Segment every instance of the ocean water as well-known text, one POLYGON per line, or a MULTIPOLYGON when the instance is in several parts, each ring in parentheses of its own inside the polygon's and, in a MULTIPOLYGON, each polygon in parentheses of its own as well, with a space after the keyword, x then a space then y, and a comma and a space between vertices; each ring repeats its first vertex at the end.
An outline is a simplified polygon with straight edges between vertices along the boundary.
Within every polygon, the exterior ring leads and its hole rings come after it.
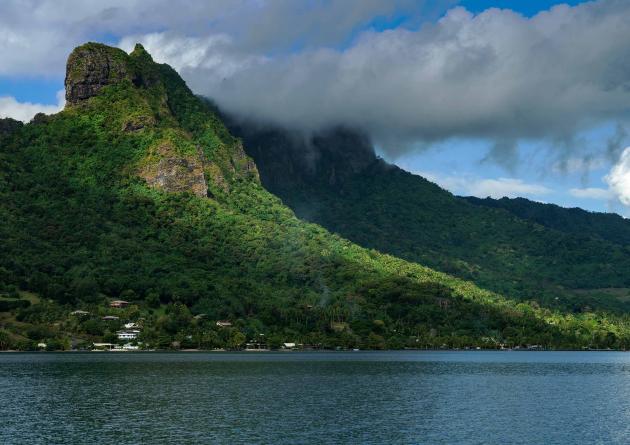
POLYGON ((241 444, 630 444, 630 352, 515 352, 461 351, 406 352, 148 353, 0 353, 0 444, 241 444))

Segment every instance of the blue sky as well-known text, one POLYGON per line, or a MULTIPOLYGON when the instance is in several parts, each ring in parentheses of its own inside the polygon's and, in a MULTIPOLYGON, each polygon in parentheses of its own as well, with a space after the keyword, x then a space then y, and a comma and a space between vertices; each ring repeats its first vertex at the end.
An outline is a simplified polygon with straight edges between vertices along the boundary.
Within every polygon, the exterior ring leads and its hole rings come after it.
MULTIPOLYGON (((547 151, 548 142, 542 141, 523 142, 519 144, 519 155, 521 159, 517 166, 506 170, 500 165, 484 161, 490 147, 488 142, 475 140, 455 139, 413 152, 395 160, 398 165, 410 171, 426 176, 458 194, 470 194, 470 184, 483 184, 484 180, 515 179, 519 181, 507 182, 508 186, 500 190, 511 197, 522 196, 538 201, 553 203, 568 207, 579 207, 594 211, 610 211, 623 214, 628 213, 623 205, 611 199, 603 199, 578 191, 593 189, 606 189, 607 185, 604 179, 610 167, 609 163, 603 161, 585 169, 560 168, 541 169, 541 163, 548 162, 547 151)), ((480 13, 489 8, 511 9, 528 17, 549 9, 558 4, 577 5, 585 1, 523 0, 519 1, 471 0, 458 3, 473 13, 480 13)), ((615 136, 615 126, 612 122, 587 130, 579 135, 579 144, 595 152, 611 138, 615 136)))
POLYGON ((461 1, 457 3, 474 13, 479 13, 489 8, 493 8, 510 9, 518 12, 526 16, 530 17, 541 11, 547 10, 554 6, 559 4, 576 5, 584 2, 585 1, 573 0, 560 1, 548 0, 472 0, 468 1, 461 1))
POLYGON ((630 67, 618 61, 627 59, 623 30, 615 30, 630 11, 621 0, 601 0, 596 2, 514 1, 338 1, 330 0, 261 2, 250 0, 182 3, 178 9, 161 0, 129 6, 122 0, 103 2, 97 11, 82 2, 67 0, 34 2, 30 11, 21 4, 10 0, 0 5, 0 55, 6 63, 0 70, 0 114, 25 119, 38 110, 52 112, 61 106, 59 92, 63 89, 64 61, 72 47, 90 39, 128 48, 136 41, 142 41, 157 60, 173 64, 196 92, 214 97, 223 106, 233 112, 268 118, 272 122, 312 129, 338 122, 362 128, 372 136, 380 155, 404 168, 425 176, 457 194, 523 196, 543 202, 627 214, 630 201, 630 167, 620 163, 625 146, 630 145, 626 132, 629 110, 622 95, 606 94, 615 88, 629 90, 630 67), (579 40, 591 32, 592 40, 579 40), (599 87, 586 92, 584 85, 599 87))

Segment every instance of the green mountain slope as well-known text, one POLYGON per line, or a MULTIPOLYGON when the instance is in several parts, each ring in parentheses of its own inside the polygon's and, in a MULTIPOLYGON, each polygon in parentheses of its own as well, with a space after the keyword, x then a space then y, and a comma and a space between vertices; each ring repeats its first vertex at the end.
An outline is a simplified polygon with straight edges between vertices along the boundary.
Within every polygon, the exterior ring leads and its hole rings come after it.
POLYGON ((595 307, 624 313, 630 310, 630 242, 630 223, 617 215, 593 214, 578 210, 521 205, 522 201, 508 201, 514 205, 507 206, 504 201, 463 199, 455 196, 421 177, 411 174, 377 159, 368 140, 357 133, 346 129, 337 129, 317 135, 308 140, 280 129, 258 126, 233 120, 230 124, 233 131, 244 139, 247 151, 257 162, 263 184, 301 217, 316 223, 357 243, 473 281, 485 288, 526 300, 533 299, 548 307, 561 307, 575 313, 595 307), (603 288, 615 288, 615 292, 599 292, 603 288))
POLYGON ((630 342, 627 319, 594 313, 565 315, 527 303, 518 303, 431 269, 357 246, 315 225, 303 222, 261 186, 255 165, 213 111, 193 95, 172 68, 154 63, 140 45, 130 54, 92 42, 78 48, 70 55, 66 81, 67 109, 53 116, 40 116, 25 127, 3 120, 0 160, 0 348, 32 348, 41 341, 49 348, 62 348, 99 341, 115 341, 123 322, 137 322, 143 327, 138 340, 148 347, 241 347, 246 340, 261 340, 275 346, 286 340, 328 347, 483 346, 538 344, 554 347, 626 347, 630 342), (109 308, 109 302, 116 297, 132 302, 127 309, 109 308), (215 320, 230 319, 233 327, 217 327, 215 320))
POLYGON ((630 246, 630 222, 617 214, 609 213, 591 212, 578 208, 565 208, 552 204, 545 204, 522 198, 483 199, 472 197, 464 198, 473 204, 506 210, 520 218, 569 234, 586 235, 624 246, 630 246))

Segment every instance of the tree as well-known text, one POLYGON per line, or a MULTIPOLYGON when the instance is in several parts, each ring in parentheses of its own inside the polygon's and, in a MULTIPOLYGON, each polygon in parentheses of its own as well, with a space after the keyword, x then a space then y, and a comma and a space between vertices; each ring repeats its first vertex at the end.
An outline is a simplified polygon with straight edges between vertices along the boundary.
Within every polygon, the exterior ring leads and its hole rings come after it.
POLYGON ((11 343, 11 341, 10 336, 8 332, 3 330, 0 330, 0 350, 5 350, 10 349, 11 343))
POLYGON ((227 346, 231 349, 238 349, 246 340, 246 338, 244 334, 239 331, 235 330, 233 330, 233 331, 228 339, 227 346))

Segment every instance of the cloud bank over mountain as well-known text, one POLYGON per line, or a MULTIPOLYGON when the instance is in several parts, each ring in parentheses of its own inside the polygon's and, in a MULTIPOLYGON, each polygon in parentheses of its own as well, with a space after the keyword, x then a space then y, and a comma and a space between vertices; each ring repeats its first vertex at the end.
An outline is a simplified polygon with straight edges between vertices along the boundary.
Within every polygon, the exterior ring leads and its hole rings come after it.
POLYGON ((623 1, 602 1, 571 7, 562 4, 528 19, 509 10, 491 9, 475 16, 462 8, 451 9, 438 21, 415 30, 400 28, 379 32, 363 32, 343 48, 320 47, 277 55, 255 51, 236 37, 228 34, 188 37, 171 32, 132 36, 122 39, 120 45, 128 50, 136 40, 141 41, 156 58, 174 65, 197 91, 214 98, 223 107, 236 113, 295 127, 311 129, 341 122, 367 131, 388 152, 394 155, 414 144, 456 137, 478 137, 497 141, 496 148, 489 154, 499 160, 508 156, 518 139, 545 138, 556 141, 568 141, 580 130, 610 120, 626 122, 630 109, 630 28, 630 3, 623 1))
POLYGON ((573 6, 560 5, 529 18, 507 9, 492 8, 474 16, 451 0, 434 2, 366 0, 296 2, 288 0, 218 0, 211 2, 184 1, 175 3, 164 0, 140 1, 113 0, 103 4, 67 0, 22 2, 8 0, 0 8, 0 37, 1 75, 62 75, 64 59, 72 47, 88 39, 113 40, 128 50, 138 39, 159 60, 177 67, 197 92, 209 95, 230 111, 293 126, 316 128, 340 122, 367 130, 390 154, 420 144, 452 137, 480 137, 498 143, 492 155, 502 158, 514 148, 513 141, 525 138, 546 138, 566 142, 580 130, 604 121, 627 122, 630 102, 630 3, 623 0, 602 0, 573 6))
POLYGON ((377 17, 386 21, 399 15, 414 17, 434 18, 456 2, 452 0, 422 1, 412 0, 315 0, 307 2, 296 2, 292 0, 215 0, 208 2, 193 0, 109 0, 105 2, 88 2, 81 0, 3 0, 0 5, 0 52, 3 62, 0 66, 0 75, 60 75, 65 67, 65 58, 75 46, 89 40, 113 42, 126 35, 167 30, 176 35, 213 36, 227 34, 239 43, 230 49, 243 53, 281 52, 298 46, 303 49, 334 45, 347 38, 354 30, 363 28, 377 17))

